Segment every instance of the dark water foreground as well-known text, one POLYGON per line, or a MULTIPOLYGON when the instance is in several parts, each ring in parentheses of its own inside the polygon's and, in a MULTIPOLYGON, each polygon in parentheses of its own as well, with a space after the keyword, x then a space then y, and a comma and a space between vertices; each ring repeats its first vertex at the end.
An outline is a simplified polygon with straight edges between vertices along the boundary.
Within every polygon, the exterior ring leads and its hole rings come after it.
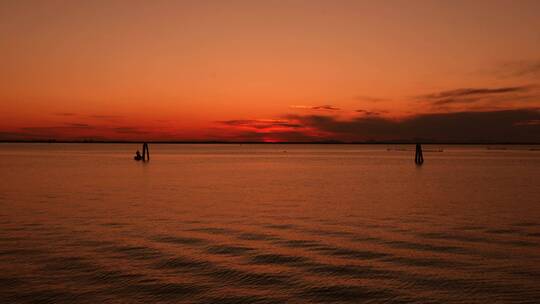
POLYGON ((0 144, 0 303, 11 303, 538 303, 540 297, 540 152, 521 147, 509 147, 505 150, 489 150, 482 146, 444 147, 444 152, 424 152, 425 162, 421 168, 414 165, 414 147, 404 146, 389 152, 386 146, 294 146, 152 145, 152 162, 144 164, 132 161, 135 145, 46 145, 0 144))

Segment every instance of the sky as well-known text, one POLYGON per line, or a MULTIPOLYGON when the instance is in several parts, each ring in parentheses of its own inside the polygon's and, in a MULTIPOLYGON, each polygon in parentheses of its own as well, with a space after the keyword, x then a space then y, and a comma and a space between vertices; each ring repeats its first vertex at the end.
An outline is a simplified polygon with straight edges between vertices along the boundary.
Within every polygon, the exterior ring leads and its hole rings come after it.
POLYGON ((205 1, 114 1, 0 0, 0 140, 48 140, 228 141, 280 142, 285 141, 345 141, 540 142, 540 0, 498 1, 353 1, 339 0, 271 1, 205 1))

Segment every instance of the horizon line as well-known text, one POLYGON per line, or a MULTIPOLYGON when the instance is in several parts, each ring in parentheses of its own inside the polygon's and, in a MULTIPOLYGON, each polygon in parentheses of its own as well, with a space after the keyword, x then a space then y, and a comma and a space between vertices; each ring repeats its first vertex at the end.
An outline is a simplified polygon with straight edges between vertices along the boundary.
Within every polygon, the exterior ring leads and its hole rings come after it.
POLYGON ((0 140, 0 143, 22 143, 73 144, 138 144, 142 143, 159 144, 263 144, 267 145, 278 144, 290 144, 295 145, 306 144, 329 145, 380 145, 415 144, 452 145, 540 145, 540 142, 503 142, 487 141, 483 142, 467 141, 424 141, 420 140, 416 141, 357 141, 353 142, 335 141, 281 141, 277 142, 249 141, 150 141, 116 140, 0 140))

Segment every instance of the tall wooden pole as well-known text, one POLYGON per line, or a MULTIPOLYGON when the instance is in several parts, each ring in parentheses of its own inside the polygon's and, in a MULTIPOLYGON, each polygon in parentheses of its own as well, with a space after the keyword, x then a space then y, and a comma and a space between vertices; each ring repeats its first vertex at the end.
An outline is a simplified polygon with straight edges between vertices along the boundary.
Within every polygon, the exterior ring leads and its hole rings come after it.
POLYGON ((422 165, 424 161, 421 144, 417 143, 416 146, 415 159, 415 163, 418 165, 422 165))

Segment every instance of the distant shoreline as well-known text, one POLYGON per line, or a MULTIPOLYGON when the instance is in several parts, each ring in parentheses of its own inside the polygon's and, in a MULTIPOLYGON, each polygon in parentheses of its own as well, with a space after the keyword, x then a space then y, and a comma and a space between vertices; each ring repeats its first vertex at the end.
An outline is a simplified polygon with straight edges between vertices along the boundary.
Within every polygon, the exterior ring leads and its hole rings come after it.
POLYGON ((210 144, 241 145, 261 145, 259 144, 268 145, 399 145, 420 143, 426 145, 540 145, 540 143, 518 142, 450 142, 416 141, 401 141, 381 142, 377 141, 371 142, 341 142, 337 141, 313 142, 244 142, 240 141, 236 142, 230 141, 70 141, 48 140, 24 141, 4 140, 0 140, 0 144, 5 143, 28 143, 51 144, 139 144, 145 142, 152 144, 197 144, 206 145, 210 144))

